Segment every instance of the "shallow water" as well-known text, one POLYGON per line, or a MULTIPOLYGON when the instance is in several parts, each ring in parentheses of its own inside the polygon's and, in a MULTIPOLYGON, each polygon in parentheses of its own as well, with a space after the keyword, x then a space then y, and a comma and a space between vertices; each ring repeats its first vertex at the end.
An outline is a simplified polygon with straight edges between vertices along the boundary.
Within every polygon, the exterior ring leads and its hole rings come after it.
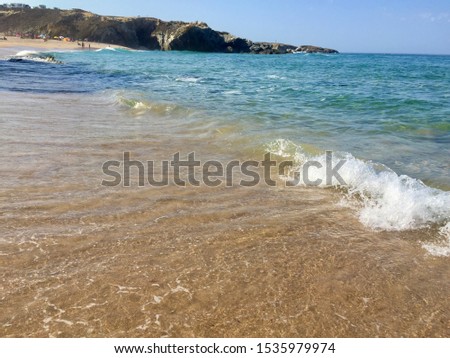
POLYGON ((449 197, 448 192, 448 106, 444 100, 449 95, 448 57, 343 55, 339 56, 258 56, 178 53, 60 53, 55 56, 65 64, 0 62, 1 112, 0 258, 2 279, 0 336, 57 336, 134 337, 337 336, 438 337, 448 336, 449 259, 448 246, 449 197), (252 188, 235 186, 139 187, 136 169, 132 172, 131 187, 102 187, 104 161, 122 159, 126 151, 136 160, 170 160, 177 151, 184 157, 194 151, 200 161, 262 160, 267 150, 277 159, 292 159, 299 167, 307 158, 321 160, 325 148, 348 160, 342 172, 348 186, 337 188, 285 187, 280 176, 276 188, 261 184, 252 188), (420 163, 426 161, 431 169, 424 170, 420 163))

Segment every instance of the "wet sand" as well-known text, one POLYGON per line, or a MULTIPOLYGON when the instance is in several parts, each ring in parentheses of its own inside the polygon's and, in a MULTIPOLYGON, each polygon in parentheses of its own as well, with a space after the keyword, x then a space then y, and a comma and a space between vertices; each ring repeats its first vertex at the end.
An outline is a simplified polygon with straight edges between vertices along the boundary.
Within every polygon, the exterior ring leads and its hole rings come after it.
POLYGON ((335 208, 327 193, 316 193, 304 190, 297 194, 300 199, 292 199, 291 193, 267 190, 226 189, 205 193, 194 190, 179 191, 169 189, 157 194, 149 190, 77 201, 63 205, 50 203, 23 208, 24 218, 2 218, 2 225, 11 233, 29 233, 29 238, 13 245, 2 244, 2 292, 1 337, 337 337, 448 337, 448 268, 446 260, 427 257, 419 247, 410 243, 409 235, 375 234, 366 232, 351 215, 335 208), (55 219, 62 215, 71 217, 55 219))
POLYGON ((340 196, 334 190, 313 188, 225 187, 106 188, 101 186, 101 165, 105 160, 118 159, 125 149, 139 159, 166 159, 177 150, 187 153, 194 150, 208 157, 239 158, 239 151, 221 150, 228 139, 217 127, 208 132, 203 124, 192 122, 181 128, 177 119, 154 113, 139 113, 117 108, 92 96, 50 97, 27 94, 4 96, 0 125, 4 140, 1 145, 0 230, 1 295, 0 300, 0 336, 5 337, 449 337, 448 298, 450 294, 448 257, 432 257, 421 246, 421 241, 430 233, 426 230, 403 232, 374 232, 362 226, 353 210, 339 206, 340 196), (202 133, 208 140, 199 141, 197 133, 202 133))

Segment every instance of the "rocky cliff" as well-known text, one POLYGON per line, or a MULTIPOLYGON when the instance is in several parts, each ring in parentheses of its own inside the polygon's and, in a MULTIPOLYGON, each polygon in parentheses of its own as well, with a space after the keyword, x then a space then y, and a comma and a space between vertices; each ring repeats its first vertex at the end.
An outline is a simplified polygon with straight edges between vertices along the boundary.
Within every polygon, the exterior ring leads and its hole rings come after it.
POLYGON ((160 50, 168 51, 173 50, 199 51, 206 52, 254 53, 259 54, 283 54, 293 52, 317 52, 334 53, 338 51, 311 46, 294 46, 276 43, 255 43, 249 40, 237 37, 225 32, 217 32, 204 23, 167 22, 154 18, 100 16, 80 9, 65 10, 53 9, 0 9, 0 32, 12 34, 22 34, 26 36, 33 36, 45 35, 51 38, 58 36, 68 37, 77 40, 84 40, 107 43, 125 46, 137 49, 160 50))

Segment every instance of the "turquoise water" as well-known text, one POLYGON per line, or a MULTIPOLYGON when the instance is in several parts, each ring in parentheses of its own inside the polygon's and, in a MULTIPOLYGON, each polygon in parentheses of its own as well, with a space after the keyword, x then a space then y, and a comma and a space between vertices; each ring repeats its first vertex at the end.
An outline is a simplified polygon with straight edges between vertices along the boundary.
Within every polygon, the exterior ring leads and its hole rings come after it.
MULTIPOLYGON (((347 159, 342 175, 348 184, 347 191, 364 201, 359 219, 367 226, 378 229, 397 230, 420 228, 431 223, 437 223, 449 232, 450 202, 449 188, 450 150, 450 56, 347 54, 334 55, 306 54, 271 56, 177 52, 147 52, 104 49, 100 51, 52 52, 59 64, 36 58, 49 55, 23 52, 17 55, 21 62, 0 61, 0 91, 21 94, 36 93, 48 96, 59 95, 110 98, 118 110, 126 107, 151 120, 162 113, 177 118, 176 125, 181 133, 185 127, 187 134, 193 122, 229 128, 226 147, 249 156, 268 151, 286 158, 317 158, 326 150, 334 151, 337 157, 347 159)), ((198 140, 211 139, 200 135, 198 140)), ((68 96, 67 111, 71 100, 68 96)))
POLYGON ((99 52, 53 53, 64 64, 2 62, 0 66, 0 90, 51 93, 83 93, 121 90, 126 100, 172 103, 232 123, 243 123, 248 135, 276 139, 281 138, 322 150, 326 149, 348 152, 359 158, 379 162, 400 173, 419 179, 432 186, 446 189, 450 187, 448 176, 450 165, 450 56, 379 55, 352 54, 330 55, 255 56, 172 52, 139 52, 103 50, 99 52))

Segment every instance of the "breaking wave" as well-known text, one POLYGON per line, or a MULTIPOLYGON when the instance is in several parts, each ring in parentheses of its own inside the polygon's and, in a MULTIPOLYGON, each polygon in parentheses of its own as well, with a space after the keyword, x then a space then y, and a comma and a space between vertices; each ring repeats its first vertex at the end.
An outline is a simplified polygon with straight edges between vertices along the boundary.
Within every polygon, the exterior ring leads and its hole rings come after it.
MULTIPOLYGON (((441 228, 441 234, 450 237, 450 192, 429 187, 419 180, 405 175, 400 175, 382 164, 355 158, 351 153, 333 153, 332 164, 334 168, 341 160, 345 162, 338 172, 346 184, 342 185, 334 176, 331 185, 341 190, 344 194, 344 201, 346 205, 357 208, 360 222, 371 229, 377 230, 398 231, 419 229, 437 225, 441 228)), ((269 144, 267 148, 272 154, 292 160, 295 164, 290 175, 294 173, 302 173, 303 166, 306 161, 315 161, 321 164, 321 168, 310 167, 309 176, 311 180, 321 179, 321 187, 326 187, 326 154, 316 156, 308 155, 301 146, 288 140, 280 139, 269 144)), ((305 185, 301 181, 299 185, 305 185)))
POLYGON ((49 53, 34 51, 20 51, 15 55, 8 58, 8 61, 13 62, 39 62, 46 63, 61 64, 62 62, 56 59, 55 56, 49 53))

